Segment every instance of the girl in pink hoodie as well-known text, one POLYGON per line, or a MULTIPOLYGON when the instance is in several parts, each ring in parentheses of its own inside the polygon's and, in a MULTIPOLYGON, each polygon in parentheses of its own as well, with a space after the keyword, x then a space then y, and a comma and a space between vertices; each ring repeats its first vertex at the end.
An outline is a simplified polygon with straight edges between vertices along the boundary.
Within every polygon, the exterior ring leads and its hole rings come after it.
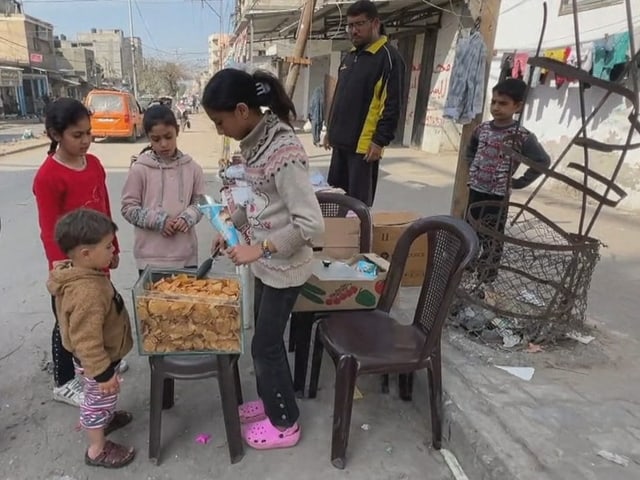
POLYGON ((147 266, 178 268, 197 266, 197 239, 194 227, 203 216, 197 206, 197 201, 205 192, 203 169, 190 157, 177 149, 178 123, 172 110, 163 104, 150 107, 145 113, 143 123, 151 147, 145 148, 132 164, 122 192, 121 211, 124 218, 135 227, 133 254, 140 272, 147 266))

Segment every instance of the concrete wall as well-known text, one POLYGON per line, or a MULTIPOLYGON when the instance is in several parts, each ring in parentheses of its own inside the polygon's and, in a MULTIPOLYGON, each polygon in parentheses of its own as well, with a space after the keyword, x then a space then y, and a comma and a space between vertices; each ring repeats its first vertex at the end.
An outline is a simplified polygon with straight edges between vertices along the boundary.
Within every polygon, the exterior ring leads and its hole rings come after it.
POLYGON ((0 17, 0 36, 3 40, 0 44, 0 63, 11 65, 28 65, 29 61, 29 52, 28 48, 24 17, 20 16, 10 16, 8 17, 0 17))
MULTIPOLYGON (((461 127, 443 118, 443 110, 447 95, 453 62, 455 55, 455 42, 459 26, 458 17, 449 13, 444 13, 442 17, 442 26, 438 33, 435 55, 433 61, 433 71, 426 116, 424 120, 424 132, 422 146, 422 150, 432 153, 437 153, 443 150, 457 149, 460 135, 461 127)), ((420 56, 414 55, 414 64, 420 65, 423 50, 420 47, 420 56)))
MULTIPOLYGON (((524 116, 524 125, 535 133, 554 159, 559 154, 581 126, 578 87, 577 82, 556 89, 554 80, 548 80, 546 85, 533 88, 524 116)), ((542 8, 535 2, 522 2, 518 0, 503 0, 495 45, 497 55, 494 59, 489 83, 490 87, 498 81, 502 53, 517 50, 535 52, 542 18, 542 8), (524 29, 521 18, 529 19, 524 29)), ((588 129, 588 136, 597 140, 614 143, 624 143, 629 130, 628 116, 630 112, 629 105, 619 97, 612 95, 588 129)), ((626 18, 624 4, 619 4, 581 12, 579 17, 582 42, 587 42, 602 38, 607 34, 615 34, 626 30, 626 18)), ((548 0, 549 16, 543 48, 553 48, 574 45, 572 14, 559 16, 560 0, 548 0)), ((621 205, 626 208, 640 208, 640 150, 628 152, 627 158, 618 178, 618 182, 630 195, 621 205)), ((605 175, 610 175, 619 155, 591 151, 591 168, 605 175)), ((603 90, 594 87, 586 90, 585 99, 587 113, 591 112, 604 94, 603 90)), ((582 149, 573 147, 563 164, 573 161, 583 163, 582 149)), ((635 8, 634 27, 636 34, 636 49, 640 43, 640 8, 635 8)), ((573 190, 566 189, 568 195, 577 195, 573 190)), ((640 142, 640 136, 636 133, 634 142, 640 142)), ((566 188, 555 183, 554 188, 566 188)))
POLYGON ((76 34, 79 42, 90 42, 93 44, 92 49, 95 53, 96 61, 103 67, 105 79, 122 79, 123 74, 122 57, 123 32, 119 30, 98 30, 95 32, 85 32, 76 34))

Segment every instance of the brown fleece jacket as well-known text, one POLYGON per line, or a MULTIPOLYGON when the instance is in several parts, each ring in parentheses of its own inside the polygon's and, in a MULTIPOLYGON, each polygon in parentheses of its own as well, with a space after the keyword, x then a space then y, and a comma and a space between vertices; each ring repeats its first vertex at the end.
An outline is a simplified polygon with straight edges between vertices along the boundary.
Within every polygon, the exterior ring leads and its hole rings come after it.
POLYGON ((100 382, 108 381, 115 372, 114 367, 132 348, 133 342, 129 317, 122 298, 104 272, 73 266, 71 261, 56 263, 50 274, 47 286, 49 291, 56 299, 56 310, 64 347, 73 354, 85 371, 85 375, 93 378, 100 382))

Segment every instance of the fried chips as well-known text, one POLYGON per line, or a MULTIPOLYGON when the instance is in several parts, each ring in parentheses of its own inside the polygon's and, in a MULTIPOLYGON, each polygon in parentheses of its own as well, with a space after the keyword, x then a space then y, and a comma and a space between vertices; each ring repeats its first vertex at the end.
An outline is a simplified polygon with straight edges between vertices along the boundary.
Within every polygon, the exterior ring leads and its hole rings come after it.
POLYGON ((150 354, 207 351, 237 353, 241 352, 241 331, 242 321, 240 309, 240 285, 236 279, 197 279, 184 273, 164 278, 148 286, 135 300, 136 315, 139 323, 139 332, 142 336, 142 354, 150 354))

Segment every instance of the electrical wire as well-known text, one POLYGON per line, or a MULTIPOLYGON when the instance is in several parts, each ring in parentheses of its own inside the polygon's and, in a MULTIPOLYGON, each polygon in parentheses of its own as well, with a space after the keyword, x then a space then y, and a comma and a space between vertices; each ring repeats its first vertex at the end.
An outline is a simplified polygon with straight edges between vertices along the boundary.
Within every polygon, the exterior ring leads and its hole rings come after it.
MULTIPOLYGON (((428 0, 420 0, 424 3, 431 7, 441 11, 447 13, 451 14, 460 19, 463 18, 469 18, 473 19, 474 17, 467 15, 463 15, 456 13, 453 9, 452 3, 450 0, 451 9, 448 9, 435 4, 428 0)), ((481 4, 481 10, 484 3, 483 1, 481 4)))
POLYGON ((153 46, 157 49, 158 49, 158 47, 155 41, 145 18, 140 8, 138 0, 133 0, 133 2, 137 10, 137 12, 141 20, 142 20, 143 26, 153 46))

